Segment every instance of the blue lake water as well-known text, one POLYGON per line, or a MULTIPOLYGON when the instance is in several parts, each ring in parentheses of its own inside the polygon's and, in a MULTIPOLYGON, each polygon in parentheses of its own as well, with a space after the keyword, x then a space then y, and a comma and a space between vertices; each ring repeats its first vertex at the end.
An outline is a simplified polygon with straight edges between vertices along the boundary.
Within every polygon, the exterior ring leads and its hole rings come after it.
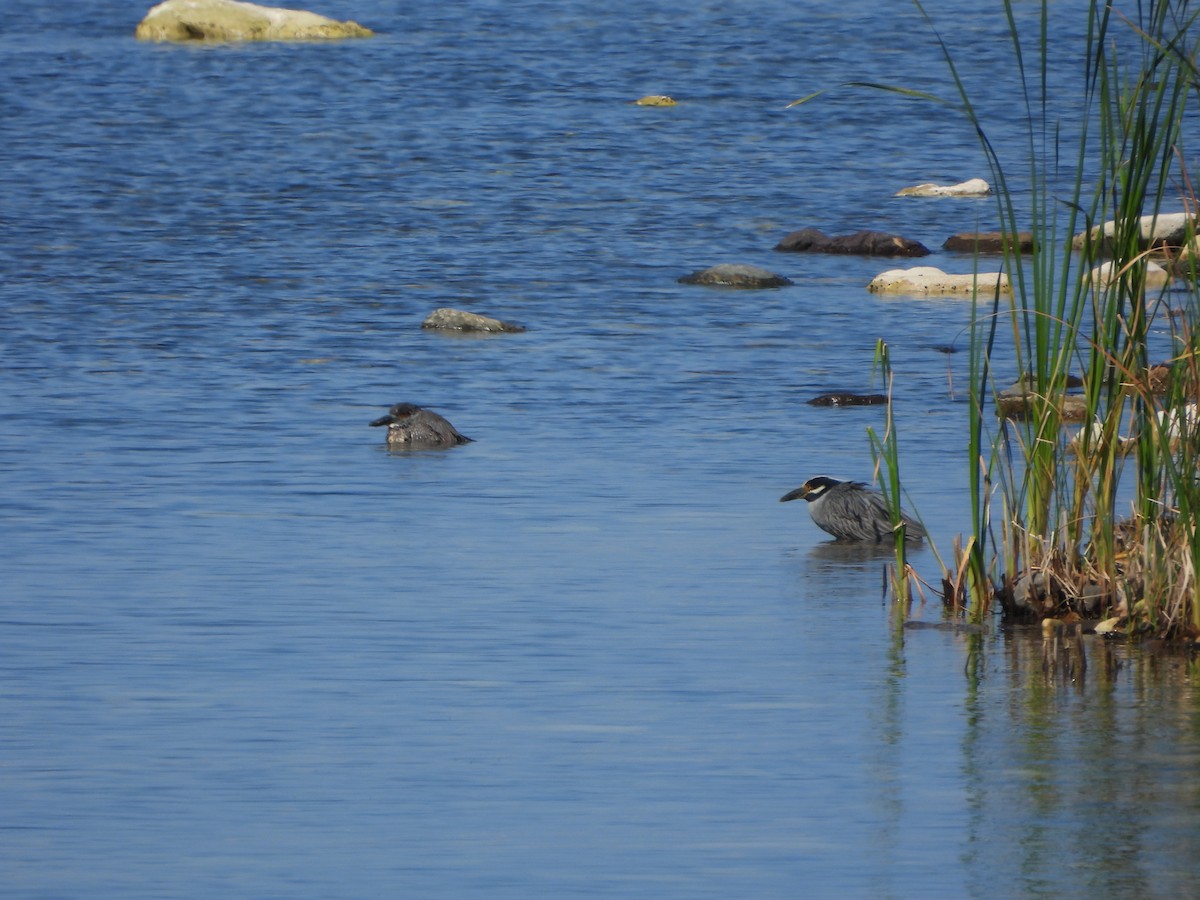
MULTIPOLYGON (((109 0, 76 5, 11 0, 0 33, 0 477, 0 827, 0 894, 11 896, 797 897, 1190 896, 1200 869, 1200 716, 1195 663, 1089 639, 1067 653, 1024 633, 899 630, 881 587, 886 556, 834 548, 784 493, 816 473, 871 479, 867 426, 882 427, 880 410, 812 408, 804 401, 829 389, 880 390, 870 371, 877 338, 892 347, 906 487, 940 548, 967 528, 964 361, 965 301, 873 296, 864 285, 892 261, 773 253, 779 238, 799 227, 896 231, 937 249, 950 233, 997 227, 993 201, 894 199, 903 186, 989 176, 973 135, 952 112, 894 95, 846 89, 789 111, 790 100, 855 79, 951 94, 930 30, 908 4, 751 2, 739 4, 327 1, 307 8, 377 29, 376 39, 332 45, 154 46, 131 39, 146 6, 109 0), (435 406, 476 442, 445 453, 390 454, 368 422, 400 400, 435 406), (677 277, 720 262, 754 263, 793 279, 793 288, 742 293, 680 285, 677 277), (421 331, 426 313, 450 305, 525 324, 528 333, 471 339, 421 331), (650 92, 675 96, 672 109, 631 105, 650 92)), ((1022 149, 1000 11, 927 3, 1004 151, 1022 149)), ((1064 50, 1050 70, 1070 131, 1085 3, 1053 3, 1052 33, 1064 50)), ((939 251, 921 262, 964 271, 971 262, 939 251)), ((941 621, 935 600, 912 611, 920 623, 941 621)), ((939 570, 928 548, 914 562, 930 578, 939 570)))

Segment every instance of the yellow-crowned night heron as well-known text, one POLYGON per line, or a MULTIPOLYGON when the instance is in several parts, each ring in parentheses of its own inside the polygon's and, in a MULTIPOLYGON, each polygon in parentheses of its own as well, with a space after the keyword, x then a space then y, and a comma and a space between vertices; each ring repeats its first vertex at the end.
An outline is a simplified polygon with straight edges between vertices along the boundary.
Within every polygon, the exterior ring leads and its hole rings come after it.
MULTIPOLYGON (((802 499, 808 501, 810 515, 816 525, 840 541, 857 542, 879 542, 891 539, 893 532, 892 522, 882 495, 859 482, 838 480, 825 476, 816 476, 782 497, 781 502, 802 499)), ((925 529, 907 513, 902 512, 902 519, 906 527, 906 541, 916 543, 925 537, 925 529)))
POLYGON ((458 432, 444 417, 411 403, 400 403, 391 407, 388 414, 371 422, 371 426, 387 426, 386 440, 389 446, 410 449, 427 449, 456 446, 473 440, 458 432))

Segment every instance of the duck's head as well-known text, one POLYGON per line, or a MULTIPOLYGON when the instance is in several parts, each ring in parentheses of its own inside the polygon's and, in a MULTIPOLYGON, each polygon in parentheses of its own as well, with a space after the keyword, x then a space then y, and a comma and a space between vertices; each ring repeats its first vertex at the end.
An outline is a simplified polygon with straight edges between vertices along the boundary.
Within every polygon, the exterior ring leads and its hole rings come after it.
POLYGON ((369 424, 373 427, 400 423, 421 411, 423 409, 415 404, 407 403, 400 403, 392 406, 389 410, 388 414, 375 420, 369 424))

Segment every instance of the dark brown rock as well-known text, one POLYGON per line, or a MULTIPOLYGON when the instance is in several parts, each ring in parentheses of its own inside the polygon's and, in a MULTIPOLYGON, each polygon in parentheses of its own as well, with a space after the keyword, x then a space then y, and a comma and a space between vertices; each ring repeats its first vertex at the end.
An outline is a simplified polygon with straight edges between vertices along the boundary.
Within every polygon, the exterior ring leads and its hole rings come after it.
POLYGON ((1019 232, 1014 236, 1005 232, 993 231, 991 232, 970 232, 955 234, 944 242, 943 249, 951 252, 982 253, 1003 253, 1006 245, 1011 246, 1015 245, 1022 253, 1030 253, 1034 248, 1034 239, 1031 232, 1019 232))
POLYGON ((894 257, 919 257, 929 255, 931 251, 920 242, 897 235, 874 231, 865 230, 846 235, 831 237, 814 228, 805 228, 786 235, 775 247, 776 251, 797 252, 809 252, 837 254, 894 257))
POLYGON ((819 406, 855 406, 882 405, 887 403, 887 397, 882 394, 859 394, 848 392, 831 392, 816 397, 806 402, 810 405, 819 406))

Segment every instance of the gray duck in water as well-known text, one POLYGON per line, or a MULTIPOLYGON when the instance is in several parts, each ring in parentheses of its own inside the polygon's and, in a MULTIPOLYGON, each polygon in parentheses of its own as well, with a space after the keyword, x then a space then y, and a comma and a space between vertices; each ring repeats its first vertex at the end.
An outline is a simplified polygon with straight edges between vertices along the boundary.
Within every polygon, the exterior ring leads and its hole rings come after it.
POLYGON ((440 415, 411 403, 400 403, 391 407, 388 414, 370 422, 372 427, 387 426, 386 440, 389 447, 412 449, 425 449, 451 447, 473 441, 456 430, 450 422, 440 415))

